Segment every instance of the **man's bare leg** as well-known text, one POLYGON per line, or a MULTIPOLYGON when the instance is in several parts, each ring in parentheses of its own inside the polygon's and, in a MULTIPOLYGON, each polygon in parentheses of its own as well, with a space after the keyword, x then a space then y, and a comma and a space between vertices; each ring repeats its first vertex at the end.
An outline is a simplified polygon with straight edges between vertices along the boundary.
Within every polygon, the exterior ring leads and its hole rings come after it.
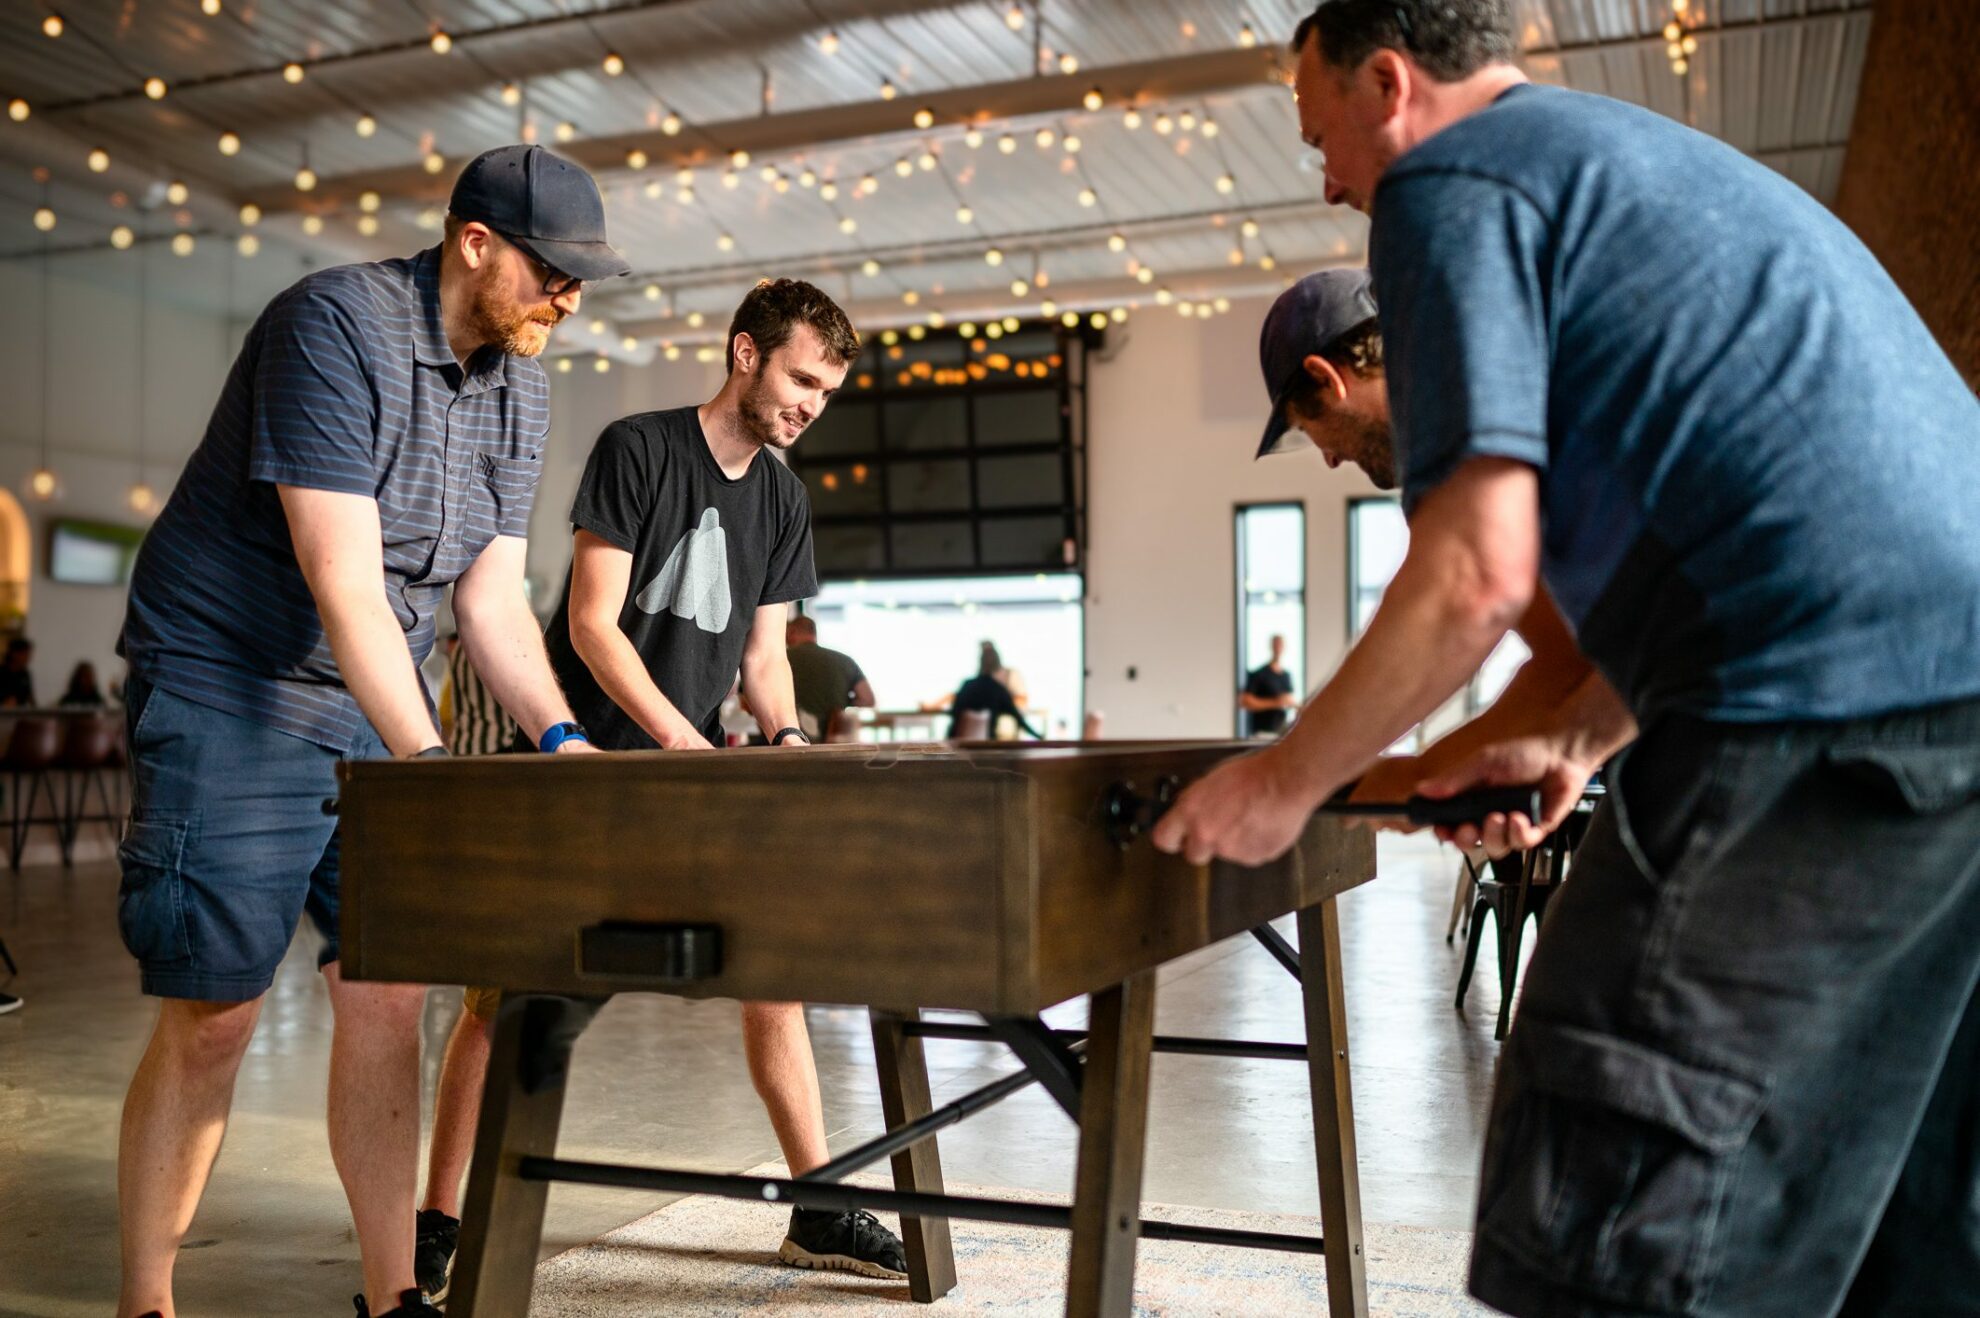
POLYGON ((132 1080, 123 1110, 117 1165, 122 1275, 118 1314, 126 1318, 156 1310, 171 1318, 175 1311, 171 1294, 173 1265, 220 1149, 239 1065, 257 1021, 261 1001, 222 1003, 164 999, 152 1035, 132 1080))
POLYGON ((344 982, 335 964, 325 969, 335 1015, 329 1084, 329 1133, 332 1156, 347 1193, 360 1247, 367 1304, 374 1315, 398 1308, 401 1293, 415 1288, 413 1261, 420 1108, 419 1025, 426 989, 417 985, 344 982))
POLYGON ((492 1022, 479 1017, 464 1007, 448 1040, 436 1092, 434 1122, 422 1210, 437 1209, 451 1217, 460 1218, 460 1188, 471 1157, 492 1040, 492 1022))
POLYGON ((742 1008, 743 1041, 753 1085, 765 1106, 791 1175, 800 1176, 828 1161, 820 1091, 802 1003, 743 1003, 742 1008))

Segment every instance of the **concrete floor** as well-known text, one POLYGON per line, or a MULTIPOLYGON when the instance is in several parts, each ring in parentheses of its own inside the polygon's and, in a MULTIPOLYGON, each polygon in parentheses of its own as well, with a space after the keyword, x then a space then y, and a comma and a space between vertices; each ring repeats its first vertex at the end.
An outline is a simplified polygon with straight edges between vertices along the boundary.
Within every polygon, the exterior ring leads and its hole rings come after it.
MULTIPOLYGON (((104 1315, 117 1293, 115 1146, 121 1100, 155 1013, 115 932, 115 865, 99 859, 69 870, 37 865, 0 880, 0 927, 23 971, 12 987, 28 1006, 0 1020, 0 1315, 104 1315)), ((1492 1064, 1497 984, 1488 950, 1465 1016, 1450 1008, 1459 952, 1443 944, 1454 856, 1419 839, 1383 839, 1380 880, 1342 899, 1345 964, 1364 1213, 1371 1220, 1448 1229, 1468 1226, 1492 1064)), ((241 1073, 228 1138, 177 1271, 180 1309, 205 1318, 272 1313, 349 1314, 359 1279, 356 1244, 326 1143, 323 1110, 332 1014, 314 963, 314 934, 302 934, 281 970, 241 1073)), ((564 1156, 739 1171, 778 1156, 741 1058, 735 1004, 632 995, 611 1004, 580 1042, 560 1150, 564 1156)), ((1157 1057, 1146 1194, 1153 1202, 1317 1214, 1305 1069, 1283 1063, 1157 1057)), ((1249 938, 1218 945, 1166 968, 1159 983, 1158 1028, 1167 1032, 1297 1041, 1302 1032, 1296 987, 1249 938)), ((1070 1183, 1075 1129, 1036 1086, 941 1136, 950 1181, 1064 1193, 1070 1183)), ((834 1149, 852 1146, 882 1128, 864 1009, 819 1007, 809 1014, 834 1149)), ((666 1203, 666 1196, 558 1185, 550 1193, 545 1254, 591 1239, 666 1203)), ((1014 1067, 1000 1047, 929 1041, 936 1102, 957 1096, 1014 1067)), ((424 1018, 428 1098, 460 993, 434 989, 424 1018)), ((1054 1024, 1078 1024, 1078 1004, 1054 1011, 1054 1024)))

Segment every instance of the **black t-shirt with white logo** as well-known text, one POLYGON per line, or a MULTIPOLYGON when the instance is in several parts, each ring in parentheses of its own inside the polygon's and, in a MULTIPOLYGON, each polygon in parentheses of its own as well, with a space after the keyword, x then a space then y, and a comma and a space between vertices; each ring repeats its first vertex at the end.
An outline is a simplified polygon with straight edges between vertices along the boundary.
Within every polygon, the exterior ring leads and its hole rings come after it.
MULTIPOLYGON (((800 479, 775 457, 760 453, 740 479, 728 479, 710 453, 695 407, 633 415, 605 428, 588 461, 570 514, 573 525, 633 554, 632 578, 619 621, 662 693, 718 746, 720 706, 737 674, 756 608, 806 598, 817 592, 808 498, 800 479)), ((604 693, 570 643, 570 581, 568 575, 559 607, 545 635, 549 658, 577 718, 601 749, 652 749, 655 740, 604 693)))

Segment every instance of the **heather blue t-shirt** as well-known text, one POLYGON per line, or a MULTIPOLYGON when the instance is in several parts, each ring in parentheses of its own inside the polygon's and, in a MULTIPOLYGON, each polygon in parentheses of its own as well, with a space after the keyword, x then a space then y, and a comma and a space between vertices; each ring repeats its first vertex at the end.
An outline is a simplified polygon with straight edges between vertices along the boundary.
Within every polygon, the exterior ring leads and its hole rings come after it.
POLYGON ((1585 650, 1645 720, 1667 710, 1729 721, 1849 719, 1980 695, 1980 405, 1882 267, 1835 217, 1795 185, 1723 144, 1645 109, 1557 88, 1522 86, 1399 157, 1376 190, 1370 246, 1406 509, 1473 455, 1509 457, 1540 469, 1544 577, 1585 650))

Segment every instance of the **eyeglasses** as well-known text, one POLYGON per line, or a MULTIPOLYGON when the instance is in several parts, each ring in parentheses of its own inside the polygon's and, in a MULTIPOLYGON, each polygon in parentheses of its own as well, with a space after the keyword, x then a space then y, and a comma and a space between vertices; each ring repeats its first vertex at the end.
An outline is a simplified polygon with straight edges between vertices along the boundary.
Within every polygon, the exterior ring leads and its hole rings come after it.
POLYGON ((539 259, 520 242, 506 234, 502 234, 503 239, 526 260, 541 278, 541 291, 545 296, 553 298, 582 291, 585 279, 567 275, 539 259))

